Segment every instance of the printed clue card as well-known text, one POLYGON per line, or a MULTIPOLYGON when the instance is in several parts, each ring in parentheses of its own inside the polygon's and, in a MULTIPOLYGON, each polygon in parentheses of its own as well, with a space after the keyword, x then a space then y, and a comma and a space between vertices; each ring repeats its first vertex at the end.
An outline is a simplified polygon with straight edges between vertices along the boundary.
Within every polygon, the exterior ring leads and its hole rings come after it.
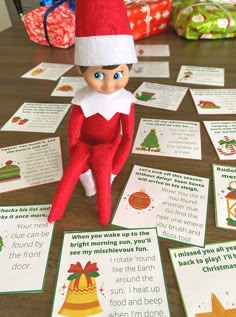
POLYGON ((236 171, 236 167, 230 166, 225 166, 213 164, 213 174, 214 190, 215 204, 216 222, 216 226, 222 228, 236 230, 236 171))
POLYGON ((37 141, 8 147, 0 148, 0 193, 26 188, 59 181, 61 179, 63 170, 61 152, 60 141, 59 136, 55 138, 50 138, 37 141))
POLYGON ((6 131, 31 132, 54 133, 70 108, 71 104, 61 104, 45 103, 47 104, 39 103, 24 103, 2 128, 1 130, 6 131))
POLYGON ((0 206, 0 252, 1 274, 0 293, 19 292, 36 292, 43 291, 46 272, 47 263, 54 225, 47 222, 47 217, 50 209, 50 205, 28 205, 26 206, 0 206))
POLYGON ((214 115, 223 114, 236 114, 235 99, 236 101, 236 89, 190 89, 191 94, 197 110, 198 114, 210 114, 214 115))
POLYGON ((139 86, 139 88, 133 93, 137 100, 135 103, 140 105, 169 110, 176 111, 178 108, 188 89, 189 88, 170 85, 166 85, 154 83, 144 82, 139 86))
POLYGON ((236 158, 236 121, 203 121, 204 124, 212 143, 217 154, 219 159, 222 160, 235 160, 236 158))
POLYGON ((52 317, 67 316, 92 316, 94 315, 103 317, 114 316, 128 316, 126 317, 138 316, 142 317, 149 316, 170 316, 161 260, 156 229, 153 228, 149 229, 127 230, 84 232, 65 232, 61 254, 53 304, 52 317))
POLYGON ((201 159, 201 145, 200 124, 199 122, 159 120, 157 119, 144 119, 143 117, 140 121, 136 136, 134 142, 132 153, 149 155, 162 156, 174 157, 192 159, 201 159))
POLYGON ((235 286, 236 276, 236 241, 207 244, 204 248, 186 248, 170 249, 170 253, 175 272, 185 309, 186 313, 186 317, 211 317, 236 316, 236 290, 235 286))
POLYGON ((85 81, 82 77, 61 77, 57 85, 51 94, 51 96, 68 97, 73 97, 78 89, 80 89, 87 85, 85 81))
POLYGON ((74 65, 68 64, 47 63, 41 63, 20 77, 25 78, 35 79, 52 80, 57 80, 65 73, 69 70, 74 67, 74 65))
POLYGON ((131 70, 130 73, 130 77, 142 77, 153 78, 151 77, 158 78, 169 78, 169 63, 167 62, 137 62, 139 63, 133 65, 131 70))
POLYGON ((224 68, 203 67, 199 66, 188 66, 182 65, 179 72, 177 80, 177 82, 187 84, 185 85, 192 84, 208 85, 217 86, 224 86, 224 68))
POLYGON ((156 226, 158 229, 158 236, 169 239, 193 245, 204 246, 208 199, 209 179, 162 170, 157 169, 153 169, 135 165, 117 206, 112 220, 112 224, 128 228, 138 228, 141 226, 149 228, 156 226))

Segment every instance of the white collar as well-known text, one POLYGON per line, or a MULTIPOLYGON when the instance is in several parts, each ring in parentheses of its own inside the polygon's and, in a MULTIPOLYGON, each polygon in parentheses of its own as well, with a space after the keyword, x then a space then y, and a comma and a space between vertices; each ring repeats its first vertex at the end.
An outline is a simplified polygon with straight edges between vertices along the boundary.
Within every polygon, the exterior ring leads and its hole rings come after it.
POLYGON ((124 89, 122 89, 112 94, 102 94, 95 91, 88 86, 86 86, 76 92, 74 97, 72 100, 72 104, 77 105, 81 107, 85 116, 85 117, 89 117, 97 113, 103 116, 107 120, 109 120, 117 113, 129 114, 130 110, 131 104, 135 102, 136 98, 131 93, 124 89))

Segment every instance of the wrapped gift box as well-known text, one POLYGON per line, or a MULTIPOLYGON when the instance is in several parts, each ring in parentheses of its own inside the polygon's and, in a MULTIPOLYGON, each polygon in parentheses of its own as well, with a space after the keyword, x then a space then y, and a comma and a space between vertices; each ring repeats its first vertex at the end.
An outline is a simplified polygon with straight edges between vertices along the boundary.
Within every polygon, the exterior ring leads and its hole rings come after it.
POLYGON ((30 39, 35 42, 42 45, 52 46, 62 48, 66 48, 74 44, 75 24, 75 15, 74 11, 70 10, 68 1, 55 7, 51 12, 51 6, 43 6, 36 9, 28 13, 23 16, 23 21, 30 39), (46 24, 44 19, 46 13, 46 24))
POLYGON ((131 28, 134 40, 145 38, 168 30, 170 23, 170 18, 172 6, 172 0, 160 0, 156 1, 150 0, 134 0, 132 1, 125 1, 125 3, 127 10, 131 28))
POLYGON ((236 5, 233 3, 220 3, 213 1, 202 2, 201 0, 184 0, 178 1, 173 3, 172 18, 172 22, 174 30, 176 31, 178 35, 187 39, 197 40, 200 39, 212 39, 231 38, 236 37, 236 5))

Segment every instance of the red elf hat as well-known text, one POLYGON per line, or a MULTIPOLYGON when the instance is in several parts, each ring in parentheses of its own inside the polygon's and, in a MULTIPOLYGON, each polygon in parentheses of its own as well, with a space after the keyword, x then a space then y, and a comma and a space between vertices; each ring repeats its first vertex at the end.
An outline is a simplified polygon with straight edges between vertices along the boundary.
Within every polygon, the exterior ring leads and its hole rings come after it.
POLYGON ((126 9, 124 4, 124 0, 77 0, 76 5, 76 21, 75 44, 75 64, 83 66, 101 66, 127 64, 137 63, 136 53, 133 38, 131 31, 126 9))

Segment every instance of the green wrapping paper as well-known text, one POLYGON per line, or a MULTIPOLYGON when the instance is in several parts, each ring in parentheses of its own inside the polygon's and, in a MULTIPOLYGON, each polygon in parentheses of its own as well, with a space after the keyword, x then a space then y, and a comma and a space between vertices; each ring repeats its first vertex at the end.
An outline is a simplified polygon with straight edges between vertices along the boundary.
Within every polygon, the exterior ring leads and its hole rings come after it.
POLYGON ((197 0, 184 0, 182 1, 176 1, 173 3, 172 16, 172 26, 179 36, 183 37, 187 39, 195 40, 202 39, 212 39, 231 38, 236 37, 236 4, 230 3, 221 3, 210 1, 205 2, 197 0))

